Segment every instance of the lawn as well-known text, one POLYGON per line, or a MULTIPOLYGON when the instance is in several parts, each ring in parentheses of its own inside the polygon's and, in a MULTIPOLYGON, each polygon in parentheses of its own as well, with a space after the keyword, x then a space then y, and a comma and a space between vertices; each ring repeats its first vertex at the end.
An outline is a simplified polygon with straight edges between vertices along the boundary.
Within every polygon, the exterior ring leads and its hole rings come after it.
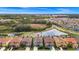
POLYGON ((7 33, 8 31, 8 33, 13 31, 9 26, 1 25, 0 26, 0 32, 3 33, 7 33))
POLYGON ((35 37, 35 32, 19 32, 22 33, 23 36, 30 36, 35 37))
POLYGON ((71 48, 67 48, 68 51, 72 51, 77 49, 71 48))

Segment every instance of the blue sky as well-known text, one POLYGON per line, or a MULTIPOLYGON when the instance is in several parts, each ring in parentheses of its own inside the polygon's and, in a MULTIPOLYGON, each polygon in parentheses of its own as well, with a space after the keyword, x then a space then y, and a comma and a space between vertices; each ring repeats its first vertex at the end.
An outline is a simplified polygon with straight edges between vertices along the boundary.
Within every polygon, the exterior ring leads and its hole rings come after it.
POLYGON ((0 7, 0 14, 79 14, 79 7, 0 7))

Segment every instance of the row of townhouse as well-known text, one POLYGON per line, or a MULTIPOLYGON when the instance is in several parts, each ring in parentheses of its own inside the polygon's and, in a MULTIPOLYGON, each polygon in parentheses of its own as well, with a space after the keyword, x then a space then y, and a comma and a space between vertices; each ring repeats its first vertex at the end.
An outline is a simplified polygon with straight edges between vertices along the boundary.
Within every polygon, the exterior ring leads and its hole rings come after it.
POLYGON ((55 37, 40 37, 38 36, 33 39, 34 38, 30 37, 26 36, 28 37, 17 37, 11 38, 13 37, 5 38, 0 38, 0 47, 4 47, 3 46, 5 47, 9 45, 11 47, 18 47, 16 48, 20 47, 21 44, 25 45, 27 47, 31 47, 31 45, 38 47, 46 45, 45 46, 45 47, 50 48, 52 48, 53 45, 54 47, 55 43, 57 47, 62 47, 62 48, 66 47, 68 43, 72 43, 74 45, 71 47, 76 48, 78 47, 77 42, 75 38, 69 38, 55 37), (32 43, 33 41, 33 45, 32 43))

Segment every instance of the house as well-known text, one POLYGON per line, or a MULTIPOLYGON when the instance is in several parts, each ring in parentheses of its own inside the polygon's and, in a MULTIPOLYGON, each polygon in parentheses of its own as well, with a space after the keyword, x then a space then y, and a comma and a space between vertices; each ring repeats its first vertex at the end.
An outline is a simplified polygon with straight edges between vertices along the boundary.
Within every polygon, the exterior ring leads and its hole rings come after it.
POLYGON ((75 38, 69 37, 67 38, 64 39, 64 40, 68 45, 69 43, 72 44, 72 48, 78 48, 77 40, 75 38))
POLYGON ((60 41, 61 46, 62 48, 66 48, 67 46, 66 42, 65 42, 63 37, 58 37, 60 41))
POLYGON ((50 48, 52 48, 53 44, 53 38, 51 37, 44 37, 44 41, 45 47, 50 48))
POLYGON ((0 38, 0 45, 1 47, 6 46, 8 45, 11 40, 11 38, 0 38))
POLYGON ((60 47, 61 46, 61 42, 59 38, 57 37, 53 37, 54 40, 57 47, 60 47))
POLYGON ((53 37, 56 47, 57 47, 60 48, 58 47, 66 48, 67 46, 66 41, 65 43, 64 38, 59 36, 60 37, 53 37))
POLYGON ((78 42, 77 41, 75 38, 69 37, 71 38, 64 38, 64 40, 65 42, 74 44, 78 42))
POLYGON ((19 47, 20 45, 20 43, 22 39, 21 37, 15 37, 11 38, 11 41, 9 42, 9 46, 14 47, 19 47))
POLYGON ((38 47, 43 46, 43 41, 42 37, 37 37, 35 38, 33 44, 34 42, 34 46, 38 47))
POLYGON ((29 36, 25 37, 22 37, 21 43, 22 45, 26 45, 26 46, 30 47, 32 43, 32 37, 27 37, 29 36))

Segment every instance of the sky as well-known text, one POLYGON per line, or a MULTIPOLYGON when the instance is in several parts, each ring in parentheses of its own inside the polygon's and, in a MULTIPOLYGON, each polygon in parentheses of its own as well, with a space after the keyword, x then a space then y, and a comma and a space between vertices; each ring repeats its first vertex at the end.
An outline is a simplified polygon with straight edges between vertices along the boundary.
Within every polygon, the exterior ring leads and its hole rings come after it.
POLYGON ((0 14, 79 14, 79 7, 0 7, 0 14))

